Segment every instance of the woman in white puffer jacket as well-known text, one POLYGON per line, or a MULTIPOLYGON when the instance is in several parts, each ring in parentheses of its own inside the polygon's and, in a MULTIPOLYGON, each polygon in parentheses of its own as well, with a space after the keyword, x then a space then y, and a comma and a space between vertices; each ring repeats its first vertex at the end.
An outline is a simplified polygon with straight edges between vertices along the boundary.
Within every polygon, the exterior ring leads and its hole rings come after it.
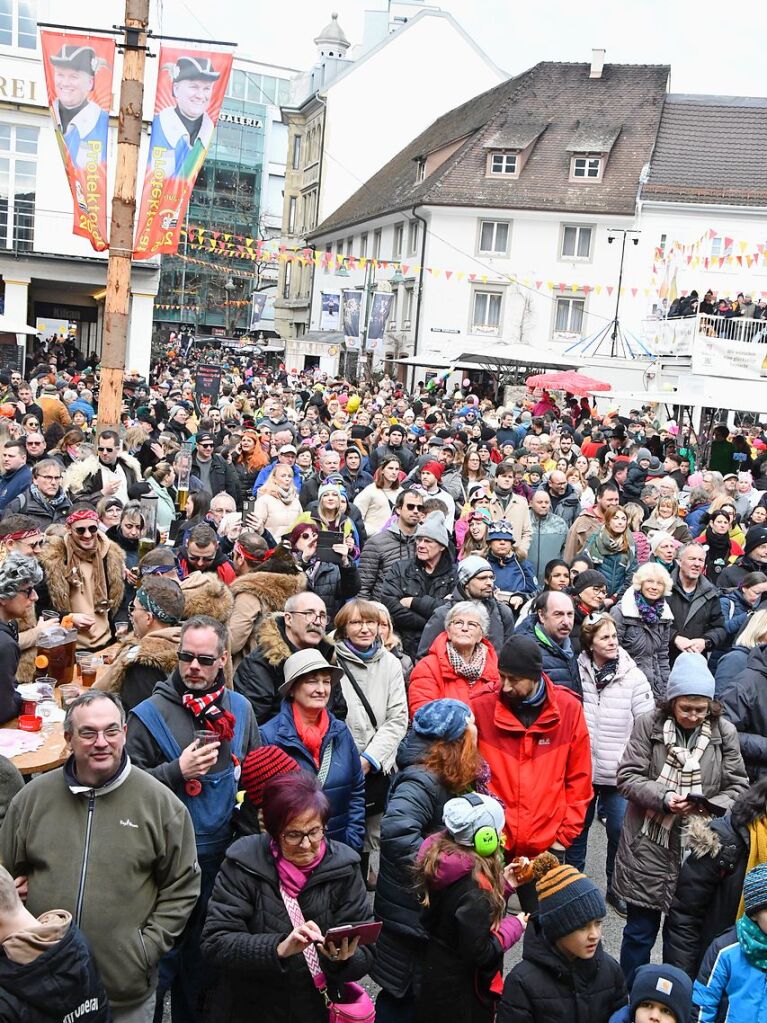
POLYGON ((581 651, 578 662, 583 689, 583 704, 591 745, 594 797, 588 809, 583 830, 568 850, 567 861, 582 871, 585 865, 589 829, 599 801, 600 817, 605 817, 608 842, 606 866, 607 882, 607 901, 624 916, 625 908, 611 892, 611 881, 626 804, 616 787, 617 770, 636 718, 655 709, 649 681, 631 657, 619 644, 615 622, 605 611, 587 616, 581 627, 581 651))

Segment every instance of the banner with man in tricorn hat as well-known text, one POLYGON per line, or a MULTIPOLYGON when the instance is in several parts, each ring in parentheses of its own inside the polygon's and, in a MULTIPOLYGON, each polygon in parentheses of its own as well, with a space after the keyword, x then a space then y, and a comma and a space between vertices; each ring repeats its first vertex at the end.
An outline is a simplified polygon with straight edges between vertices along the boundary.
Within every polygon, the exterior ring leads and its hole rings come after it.
POLYGON ((108 134, 115 46, 114 39, 41 31, 43 61, 49 105, 74 202, 74 233, 88 239, 96 252, 107 249, 107 168, 108 134))
POLYGON ((224 98, 232 65, 232 53, 161 47, 159 59, 159 72, 147 167, 141 199, 134 250, 134 259, 146 259, 158 253, 176 253, 180 231, 194 184, 209 148, 224 98))

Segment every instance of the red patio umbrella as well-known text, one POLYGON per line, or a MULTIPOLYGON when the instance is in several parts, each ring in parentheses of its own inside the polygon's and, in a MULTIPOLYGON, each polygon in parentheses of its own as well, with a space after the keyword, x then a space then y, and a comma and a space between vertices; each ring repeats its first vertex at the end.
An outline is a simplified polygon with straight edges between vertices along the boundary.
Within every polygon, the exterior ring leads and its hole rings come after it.
POLYGON ((582 396, 592 391, 608 391, 612 389, 611 384, 587 376, 574 370, 543 373, 529 377, 526 381, 527 386, 531 388, 544 388, 550 390, 560 390, 582 396))

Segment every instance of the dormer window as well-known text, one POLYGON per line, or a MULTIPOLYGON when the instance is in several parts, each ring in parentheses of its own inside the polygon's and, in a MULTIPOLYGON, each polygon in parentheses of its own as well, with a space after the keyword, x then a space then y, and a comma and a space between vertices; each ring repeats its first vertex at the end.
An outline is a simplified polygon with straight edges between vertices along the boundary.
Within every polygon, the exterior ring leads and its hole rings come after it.
POLYGON ((416 183, 420 183, 425 179, 426 159, 424 158, 420 158, 416 160, 416 183))
POLYGON ((602 172, 603 160, 602 156, 583 155, 585 156, 573 156, 571 160, 571 178, 576 179, 584 179, 597 180, 602 177, 602 172))
POLYGON ((519 170, 519 153, 507 151, 491 151, 488 155, 488 165, 487 174, 494 176, 517 177, 519 170))

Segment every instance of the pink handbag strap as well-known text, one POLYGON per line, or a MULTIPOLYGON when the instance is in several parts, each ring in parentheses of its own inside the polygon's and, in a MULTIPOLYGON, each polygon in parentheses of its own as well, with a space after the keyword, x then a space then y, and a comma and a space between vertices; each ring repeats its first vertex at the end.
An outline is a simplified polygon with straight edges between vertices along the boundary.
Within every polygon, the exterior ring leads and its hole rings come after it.
MULTIPOLYGON (((310 944, 302 951, 316 988, 324 993, 327 986, 325 976, 320 966, 319 958, 314 944, 310 944)), ((287 893, 284 888, 280 885, 280 893, 293 927, 300 927, 306 923, 298 901, 287 893)))

